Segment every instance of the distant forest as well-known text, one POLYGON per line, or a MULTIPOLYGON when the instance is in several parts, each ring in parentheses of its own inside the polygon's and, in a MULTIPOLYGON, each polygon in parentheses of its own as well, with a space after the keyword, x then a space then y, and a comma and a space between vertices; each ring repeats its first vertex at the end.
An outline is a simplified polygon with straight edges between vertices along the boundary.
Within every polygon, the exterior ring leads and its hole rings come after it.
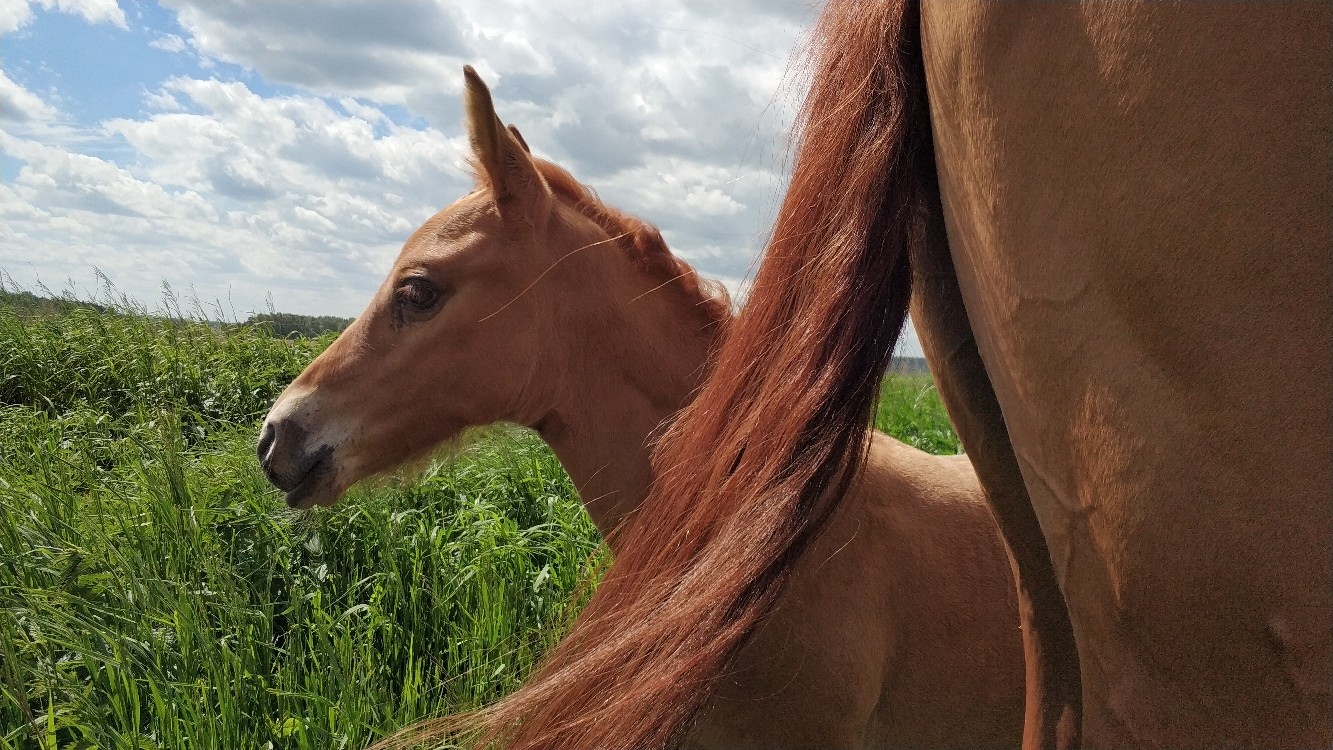
MULTIPOLYGON (((342 332, 354 319, 331 316, 315 316, 275 312, 252 315, 242 324, 260 326, 273 336, 280 338, 314 338, 330 332, 342 332)), ((59 297, 55 298, 37 295, 27 291, 11 291, 0 287, 0 305, 28 314, 44 315, 65 313, 81 308, 104 312, 146 314, 141 310, 128 310, 118 304, 108 305, 59 297)), ((207 321, 212 327, 219 328, 232 324, 207 321)))
POLYGON ((890 365, 889 372, 901 375, 922 375, 929 374, 927 362, 924 358, 918 357, 893 357, 890 365))
POLYGON ((107 309, 104 305, 88 302, 51 298, 39 296, 26 291, 10 291, 0 287, 0 303, 17 310, 39 314, 52 314, 66 312, 76 308, 86 308, 103 312, 107 309))
POLYGON ((314 316, 277 312, 253 315, 247 319, 246 324, 253 325, 260 325, 268 329, 271 334, 278 337, 289 338, 294 336, 312 338, 331 332, 342 332, 354 319, 331 316, 314 316))

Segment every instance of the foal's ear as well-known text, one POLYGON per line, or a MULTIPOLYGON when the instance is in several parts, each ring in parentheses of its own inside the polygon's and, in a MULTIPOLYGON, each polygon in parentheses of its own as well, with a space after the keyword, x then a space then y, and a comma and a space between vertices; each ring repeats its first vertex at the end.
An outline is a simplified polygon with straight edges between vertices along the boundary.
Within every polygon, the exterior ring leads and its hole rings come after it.
POLYGON ((530 149, 518 128, 511 124, 506 127, 509 132, 522 148, 526 152, 530 153, 530 149))
POLYGON ((478 167, 479 177, 492 189, 502 213, 508 208, 529 211, 535 209, 547 188, 521 139, 514 136, 501 122, 495 112, 493 102, 487 86, 471 66, 465 66, 467 123, 475 162, 478 167))

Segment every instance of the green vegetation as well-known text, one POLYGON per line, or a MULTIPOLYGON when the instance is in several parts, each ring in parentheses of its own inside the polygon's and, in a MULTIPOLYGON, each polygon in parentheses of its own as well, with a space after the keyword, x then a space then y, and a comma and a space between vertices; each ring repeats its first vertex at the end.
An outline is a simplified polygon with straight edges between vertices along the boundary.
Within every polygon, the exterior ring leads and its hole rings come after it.
POLYGON ((70 299, 41 296, 25 290, 19 291, 12 291, 3 286, 3 279, 0 279, 0 305, 27 313, 50 314, 63 312, 80 307, 101 311, 106 308, 98 303, 79 301, 70 299))
POLYGON ((266 313, 252 316, 245 322, 249 325, 262 326, 273 335, 285 338, 295 337, 312 338, 328 333, 339 333, 349 325, 353 319, 330 316, 313 316, 285 313, 266 313))
POLYGON ((906 443, 926 452, 939 455, 949 455, 963 452, 961 444, 953 429, 929 374, 912 376, 889 376, 882 385, 874 422, 875 428, 893 436, 906 443))
MULTIPOLYGON (((598 538, 557 461, 531 433, 510 427, 483 431, 455 458, 434 464, 416 480, 355 489, 337 508, 309 513, 291 512, 264 479, 252 454, 257 427, 270 401, 329 340, 275 340, 261 327, 183 322, 180 314, 151 317, 121 305, 22 306, 0 300, 0 748, 355 748, 417 719, 479 705, 512 689, 568 621, 587 576, 604 561, 598 538)), ((927 379, 889 380, 879 420, 901 437, 929 450, 952 451, 956 446, 927 379)))
MULTIPOLYGON (((64 296, 38 295, 26 290, 8 290, 0 278, 0 305, 28 315, 47 315, 63 313, 78 309, 106 312, 110 311, 133 312, 146 317, 146 312, 124 297, 115 298, 109 281, 99 276, 99 282, 105 285, 104 295, 114 298, 106 304, 79 300, 64 296)), ((315 338, 332 333, 339 333, 348 327, 354 319, 334 316, 316 316, 276 312, 252 314, 245 320, 244 325, 260 328, 269 335, 284 338, 315 338)), ((185 320, 177 309, 171 317, 178 322, 185 320)), ((210 322, 209 326, 220 329, 227 327, 220 323, 210 322)), ((169 303, 175 303, 174 298, 168 297, 169 303)))

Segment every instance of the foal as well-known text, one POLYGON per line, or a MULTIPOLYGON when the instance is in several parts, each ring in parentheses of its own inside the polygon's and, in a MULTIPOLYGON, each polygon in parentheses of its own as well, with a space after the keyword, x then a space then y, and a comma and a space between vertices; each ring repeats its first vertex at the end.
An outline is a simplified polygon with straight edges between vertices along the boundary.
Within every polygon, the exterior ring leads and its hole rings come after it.
MULTIPOLYGON (((648 452, 658 428, 689 401, 702 379, 708 355, 731 316, 726 294, 671 254, 654 228, 603 204, 561 168, 530 156, 518 135, 500 126, 485 85, 468 69, 468 122, 480 179, 478 187, 415 231, 367 311, 278 398, 265 423, 258 449, 266 472, 293 505, 331 504, 355 481, 422 454, 466 427, 507 420, 533 427, 551 447, 574 480, 589 514, 605 535, 637 510, 652 478, 648 452)), ((802 558, 777 608, 723 679, 685 741, 691 746, 725 748, 944 747, 971 748, 1019 745, 1023 716, 1023 664, 1014 589, 1008 563, 971 466, 965 457, 932 457, 876 432, 870 439, 869 459, 831 525, 802 558)))

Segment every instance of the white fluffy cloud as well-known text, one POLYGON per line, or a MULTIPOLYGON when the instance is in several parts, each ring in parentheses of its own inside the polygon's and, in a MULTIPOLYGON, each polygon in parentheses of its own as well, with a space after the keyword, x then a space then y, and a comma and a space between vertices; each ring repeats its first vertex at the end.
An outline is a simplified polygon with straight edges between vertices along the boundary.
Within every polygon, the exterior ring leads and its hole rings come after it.
MULTIPOLYGON (((350 96, 403 107, 446 133, 458 127, 462 63, 474 64, 492 86, 502 117, 519 125, 535 148, 601 188, 636 174, 643 191, 660 190, 688 197, 710 222, 723 214, 754 225, 757 207, 738 196, 771 202, 785 163, 787 128, 800 83, 785 74, 800 33, 812 19, 813 10, 807 2, 714 3, 648 0, 621 3, 460 1, 444 5, 420 2, 326 7, 314 18, 288 4, 249 0, 170 0, 201 53, 254 70, 265 79, 295 86, 322 96, 350 96), (374 24, 365 16, 373 6, 374 24)), ((648 211, 663 202, 646 202, 626 208, 648 211)))
POLYGON ((10 79, 3 70, 0 70, 0 123, 22 123, 46 121, 54 119, 56 115, 56 109, 45 102, 38 96, 27 90, 10 79))
POLYGON ((123 29, 127 27, 126 17, 115 0, 2 0, 0 4, 0 34, 10 33, 27 25, 33 18, 32 6, 39 6, 46 10, 54 10, 81 17, 89 23, 109 23, 123 29))
POLYGON ((241 83, 174 78, 155 97, 162 110, 139 120, 113 119, 100 125, 105 136, 128 142, 134 158, 124 165, 7 135, 0 136, 0 147, 24 166, 0 198, 0 216, 6 224, 0 247, 0 267, 28 266, 49 283, 62 284, 65 272, 94 266, 135 296, 154 295, 160 282, 189 287, 206 300, 230 300, 246 311, 260 308, 270 291, 282 309, 353 315, 373 289, 399 245, 417 223, 438 209, 440 193, 455 195, 465 190, 462 144, 439 133, 365 120, 366 109, 350 115, 313 96, 259 97, 241 83))

